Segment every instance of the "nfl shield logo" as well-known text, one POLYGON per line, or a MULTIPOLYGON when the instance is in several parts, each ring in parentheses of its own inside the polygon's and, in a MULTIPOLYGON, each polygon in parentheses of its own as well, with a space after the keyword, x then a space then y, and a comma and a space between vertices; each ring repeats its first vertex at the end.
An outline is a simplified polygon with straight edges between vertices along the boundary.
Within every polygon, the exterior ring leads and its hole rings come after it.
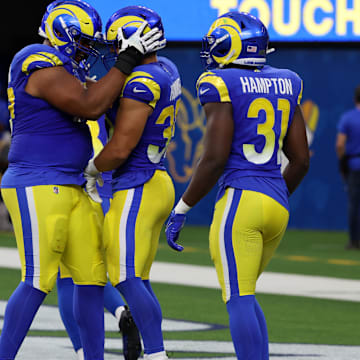
POLYGON ((59 188, 56 186, 53 187, 53 192, 56 194, 60 193, 59 192, 59 188))

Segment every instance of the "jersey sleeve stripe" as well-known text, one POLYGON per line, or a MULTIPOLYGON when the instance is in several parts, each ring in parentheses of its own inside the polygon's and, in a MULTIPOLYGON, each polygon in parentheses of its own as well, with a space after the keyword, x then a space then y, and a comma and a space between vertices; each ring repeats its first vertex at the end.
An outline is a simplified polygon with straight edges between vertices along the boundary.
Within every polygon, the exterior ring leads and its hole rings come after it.
POLYGON ((124 87, 125 89, 126 84, 136 78, 140 77, 144 77, 148 78, 153 79, 153 76, 150 74, 146 72, 142 71, 136 71, 127 77, 127 78, 125 82, 124 87))
POLYGON ((222 102, 231 102, 228 89, 223 79, 220 77, 213 74, 208 74, 208 75, 201 78, 199 78, 198 85, 198 90, 200 86, 200 85, 206 83, 208 83, 214 86, 217 90, 219 94, 221 103, 222 102))
MULTIPOLYGON (((156 104, 159 99, 160 99, 161 91, 160 85, 155 81, 151 79, 148 77, 136 77, 132 79, 129 79, 123 88, 122 95, 120 96, 124 96, 124 91, 126 91, 126 85, 130 84, 131 83, 138 83, 146 86, 147 89, 152 93, 153 97, 153 98, 148 104, 154 109, 156 104)), ((138 96, 140 95, 139 93, 138 96)))
MULTIPOLYGON (((30 66, 35 62, 42 63, 50 63, 52 67, 53 66, 62 66, 63 64, 59 57, 54 54, 45 52, 41 52, 33 54, 32 54, 25 59, 22 65, 22 72, 27 73, 28 75, 30 66)), ((47 66, 41 66, 39 63, 39 68, 45 67, 47 66)))

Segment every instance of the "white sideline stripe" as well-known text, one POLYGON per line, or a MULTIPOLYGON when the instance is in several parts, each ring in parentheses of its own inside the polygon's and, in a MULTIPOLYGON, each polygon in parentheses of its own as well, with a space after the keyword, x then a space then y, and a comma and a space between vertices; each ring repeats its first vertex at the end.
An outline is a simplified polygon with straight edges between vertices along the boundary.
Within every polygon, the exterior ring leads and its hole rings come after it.
MULTIPOLYGON (((270 359, 315 360, 325 359, 328 360, 359 360, 360 346, 354 346, 328 345, 308 344, 270 343, 270 359)), ((169 352, 178 352, 178 360, 213 360, 217 359, 224 360, 236 360, 234 353, 234 348, 232 342, 220 341, 213 340, 209 341, 177 340, 164 340, 165 349, 169 352), (194 353, 193 357, 188 357, 181 353, 185 351, 194 353), (214 357, 213 352, 226 354, 224 356, 218 357, 214 357), (197 356, 197 353, 204 353, 209 356, 197 356)), ((48 359, 51 353, 51 360, 75 359, 75 355, 72 348, 69 338, 64 337, 60 338, 52 336, 51 337, 27 336, 16 358, 18 360, 31 360, 48 359)), ((105 338, 105 350, 122 349, 122 342, 117 338, 105 338)), ((108 351, 103 358, 106 360, 117 360, 122 358, 119 354, 108 351)))
MULTIPOLYGON (((287 295, 338 300, 351 301, 360 302, 360 280, 343 279, 317 276, 264 272, 260 277, 257 283, 257 293, 261 293, 287 295)), ((217 278, 215 268, 206 266, 190 265, 159 262, 155 262, 153 265, 150 278, 155 282, 210 288, 220 289, 217 278)))
MULTIPOLYGON (((279 273, 265 272, 260 277, 257 284, 257 293, 288 295, 337 300, 360 302, 360 280, 343 279, 337 278, 303 275, 279 273)), ((220 289, 217 278, 216 272, 214 267, 206 266, 191 265, 162 262, 155 262, 152 267, 151 272, 151 278, 152 282, 201 287, 207 288, 220 289)), ((0 247, 0 267, 16 269, 20 269, 20 261, 17 249, 0 247)))
POLYGON ((0 247, 0 267, 12 269, 21 269, 20 258, 17 249, 11 248, 0 247))

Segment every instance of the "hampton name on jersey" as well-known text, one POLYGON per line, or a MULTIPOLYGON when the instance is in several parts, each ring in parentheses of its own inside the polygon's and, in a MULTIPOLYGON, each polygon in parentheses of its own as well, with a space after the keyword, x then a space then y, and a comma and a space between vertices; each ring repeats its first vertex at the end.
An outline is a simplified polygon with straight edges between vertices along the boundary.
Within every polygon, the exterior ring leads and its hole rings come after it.
POLYGON ((122 92, 122 97, 136 100, 147 104, 153 108, 153 112, 148 119, 139 142, 125 163, 113 172, 113 192, 137 186, 143 184, 149 180, 157 169, 161 170, 165 170, 164 163, 164 158, 167 146, 174 134, 174 123, 177 111, 181 93, 181 83, 178 71, 175 65, 169 60, 163 57, 158 57, 158 62, 151 63, 135 67, 133 72, 127 79, 122 92))
POLYGON ((27 81, 32 72, 44 68, 62 66, 70 73, 83 82, 85 81, 85 72, 74 66, 69 58, 64 56, 54 48, 43 44, 34 44, 26 47, 16 54, 10 66, 8 92, 10 119, 12 131, 12 137, 9 155, 9 166, 2 179, 2 187, 30 186, 52 184, 60 185, 67 184, 83 185, 84 181, 82 173, 92 153, 92 143, 89 129, 85 122, 74 122, 74 117, 57 109, 44 100, 30 95, 25 91, 27 81))
POLYGON ((280 171, 281 162, 280 158, 283 141, 293 117, 296 105, 300 103, 302 95, 302 81, 298 75, 288 69, 279 69, 267 66, 260 69, 228 68, 204 72, 197 81, 198 96, 202 105, 209 102, 231 102, 233 108, 234 130, 233 140, 230 154, 222 176, 219 181, 220 189, 220 195, 227 186, 261 192, 270 196, 288 208, 288 192, 280 171))

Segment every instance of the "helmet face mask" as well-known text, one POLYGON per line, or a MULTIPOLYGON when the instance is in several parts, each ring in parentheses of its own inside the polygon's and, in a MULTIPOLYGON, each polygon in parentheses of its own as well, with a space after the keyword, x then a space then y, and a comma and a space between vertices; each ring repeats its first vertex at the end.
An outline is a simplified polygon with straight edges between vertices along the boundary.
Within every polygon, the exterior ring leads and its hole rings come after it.
POLYGON ((94 8, 80 0, 57 0, 50 4, 47 8, 42 20, 39 30, 39 34, 47 39, 55 48, 66 56, 70 58, 78 65, 82 65, 85 69, 89 67, 86 62, 89 57, 98 58, 100 53, 95 49, 95 42, 102 40, 102 25, 100 17, 94 8))
POLYGON ((203 66, 207 69, 221 68, 227 65, 231 64, 247 66, 263 66, 266 62, 266 57, 269 39, 268 33, 266 28, 259 19, 247 13, 229 12, 217 18, 210 28, 207 35, 203 38, 200 56, 203 66))
POLYGON ((96 41, 93 39, 83 35, 78 38, 79 39, 74 38, 74 41, 76 45, 76 48, 75 52, 74 57, 73 57, 76 63, 82 63, 86 64, 86 68, 87 67, 91 67, 89 66, 94 63, 100 55, 99 51, 95 49, 96 41), (88 64, 85 63, 88 61, 90 57, 92 58, 93 62, 88 64))

